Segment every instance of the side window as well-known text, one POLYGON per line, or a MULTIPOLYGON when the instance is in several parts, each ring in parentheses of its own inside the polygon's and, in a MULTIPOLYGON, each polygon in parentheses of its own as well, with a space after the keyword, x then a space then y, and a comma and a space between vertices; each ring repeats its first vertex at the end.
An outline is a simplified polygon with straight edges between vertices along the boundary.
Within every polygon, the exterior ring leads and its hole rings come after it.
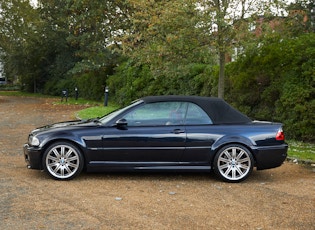
POLYGON ((174 125, 178 125, 183 124, 187 108, 187 102, 157 102, 153 103, 142 105, 144 106, 139 107, 125 115, 124 117, 127 121, 129 126, 155 126, 174 125))
POLYGON ((204 125, 213 124, 212 120, 209 117, 204 110, 199 107, 198 105, 191 103, 188 104, 188 109, 186 117, 186 124, 189 125, 199 125, 197 124, 204 125))

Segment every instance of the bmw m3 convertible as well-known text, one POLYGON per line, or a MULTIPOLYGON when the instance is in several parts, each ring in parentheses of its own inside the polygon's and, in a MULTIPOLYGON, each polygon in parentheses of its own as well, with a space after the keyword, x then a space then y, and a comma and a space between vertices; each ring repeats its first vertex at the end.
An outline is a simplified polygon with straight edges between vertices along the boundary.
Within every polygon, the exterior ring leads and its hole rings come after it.
POLYGON ((34 130, 29 134, 28 143, 24 145, 24 155, 28 169, 37 169, 46 171, 52 178, 60 180, 69 180, 79 175, 83 169, 88 172, 111 171, 167 171, 180 172, 203 171, 208 172, 212 170, 221 179, 228 182, 240 182, 247 178, 255 167, 259 170, 268 169, 280 166, 286 158, 288 146, 285 142, 285 138, 281 123, 253 121, 232 107, 222 99, 209 97, 189 96, 150 96, 139 99, 128 106, 97 119, 70 121, 45 126, 34 130))

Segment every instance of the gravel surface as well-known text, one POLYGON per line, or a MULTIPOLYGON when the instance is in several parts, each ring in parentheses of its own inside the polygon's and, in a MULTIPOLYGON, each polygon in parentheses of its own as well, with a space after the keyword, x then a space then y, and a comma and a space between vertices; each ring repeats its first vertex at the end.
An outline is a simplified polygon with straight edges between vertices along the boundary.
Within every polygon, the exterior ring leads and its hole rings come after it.
POLYGON ((28 170, 24 161, 22 147, 27 140, 28 133, 36 127, 55 122, 73 119, 76 111, 81 110, 81 106, 57 105, 52 105, 52 99, 44 99, 0 96, 0 229, 179 229, 294 229, 315 229, 315 173, 310 167, 287 162, 278 168, 264 171, 253 171, 252 175, 244 182, 236 184, 223 183, 216 178, 213 173, 209 174, 199 173, 176 174, 150 173, 115 173, 97 174, 83 173, 76 179, 64 182, 51 179, 43 172, 35 170, 28 170))

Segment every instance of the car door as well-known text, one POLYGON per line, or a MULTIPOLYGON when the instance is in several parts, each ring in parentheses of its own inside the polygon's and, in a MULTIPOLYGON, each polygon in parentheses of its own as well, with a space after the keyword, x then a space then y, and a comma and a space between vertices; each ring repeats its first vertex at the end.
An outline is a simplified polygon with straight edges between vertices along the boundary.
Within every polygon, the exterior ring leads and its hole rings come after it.
POLYGON ((181 165, 208 165, 210 158, 210 151, 211 147, 214 142, 219 136, 210 132, 213 128, 212 120, 210 118, 202 108, 197 105, 193 103, 189 103, 188 105, 186 117, 185 121, 187 138, 186 141, 186 148, 183 155, 181 159, 181 165))
POLYGON ((156 103, 145 104, 136 108, 120 117, 119 119, 126 124, 108 128, 102 137, 102 150, 99 156, 99 160, 106 161, 116 161, 141 165, 151 164, 155 165, 177 165, 185 149, 186 135, 186 131, 183 122, 187 106, 182 102, 154 102, 156 103))

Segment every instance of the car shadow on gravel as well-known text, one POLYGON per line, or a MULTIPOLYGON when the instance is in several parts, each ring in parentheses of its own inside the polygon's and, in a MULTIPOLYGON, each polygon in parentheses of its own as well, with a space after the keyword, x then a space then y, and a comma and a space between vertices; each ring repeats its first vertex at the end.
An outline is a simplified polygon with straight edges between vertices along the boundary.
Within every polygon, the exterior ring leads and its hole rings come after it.
MULTIPOLYGON (((195 182, 197 181, 201 182, 218 183, 225 183, 217 177, 214 172, 174 172, 87 172, 83 171, 79 176, 71 180, 72 181, 80 182, 93 181, 143 181, 175 181, 195 182)), ((278 169, 261 170, 261 171, 254 169, 250 176, 245 180, 239 183, 267 183, 276 181, 281 180, 282 175, 274 171, 278 169)), ((49 180, 56 181, 43 171, 31 170, 30 169, 31 174, 33 174, 29 176, 38 180, 49 180)), ((230 183, 226 182, 228 184, 232 184, 230 183)))
POLYGON ((76 179, 80 180, 81 178, 84 180, 90 180, 88 179, 97 180, 109 180, 107 179, 114 180, 123 180, 127 179, 134 180, 152 180, 150 181, 159 180, 163 180, 167 181, 174 180, 188 180, 186 181, 192 180, 196 181, 197 180, 205 181, 206 180, 217 180, 214 174, 210 173, 179 173, 173 172, 175 173, 165 172, 127 172, 93 173, 88 173, 84 172, 77 178, 76 179))
MULTIPOLYGON (((192 181, 197 182, 195 181, 214 183, 222 183, 223 181, 218 178, 213 172, 208 173, 204 172, 180 172, 182 173, 174 172, 105 172, 107 173, 101 172, 94 173, 88 172, 82 172, 78 177, 74 179, 79 181, 84 180, 84 181, 89 180, 98 180, 102 181, 107 180, 120 180, 124 181, 126 180, 149 181, 185 181, 187 182, 192 181)), ((273 175, 265 171, 258 171, 254 170, 250 176, 244 181, 239 183, 254 183, 269 182, 273 181, 273 175)))

